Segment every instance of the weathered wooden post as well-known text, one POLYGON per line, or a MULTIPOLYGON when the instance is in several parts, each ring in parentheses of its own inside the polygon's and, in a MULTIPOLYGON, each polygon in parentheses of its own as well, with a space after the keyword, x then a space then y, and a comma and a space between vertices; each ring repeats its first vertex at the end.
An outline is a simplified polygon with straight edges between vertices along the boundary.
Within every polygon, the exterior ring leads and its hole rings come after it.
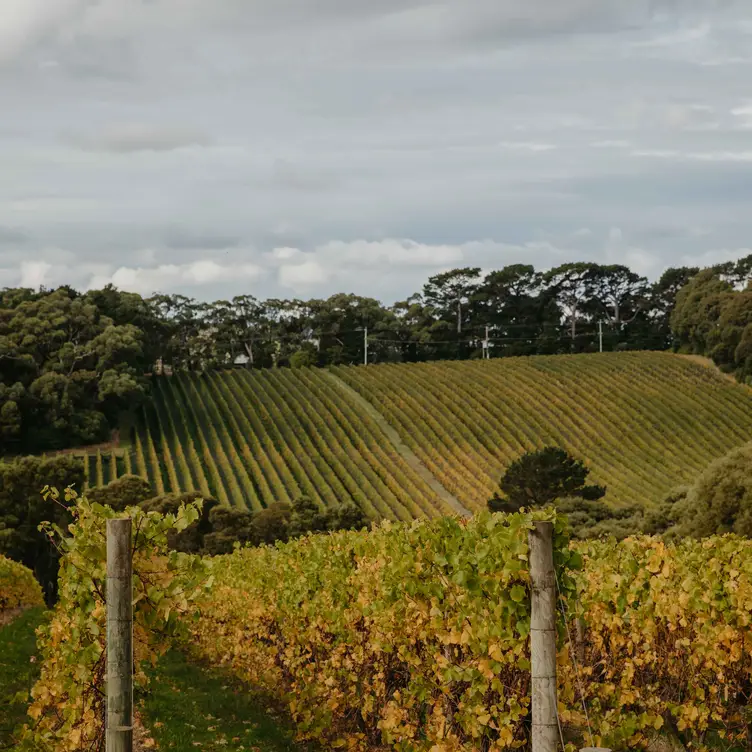
POLYGON ((553 559, 553 523, 548 521, 535 521, 529 533, 529 557, 531 584, 531 650, 532 752, 556 752, 558 739, 558 720, 556 670, 556 608, 555 577, 553 559))
POLYGON ((107 707, 106 752, 133 752, 133 660, 132 569, 131 546, 132 524, 130 519, 107 519, 107 581, 106 585, 107 651, 107 707))

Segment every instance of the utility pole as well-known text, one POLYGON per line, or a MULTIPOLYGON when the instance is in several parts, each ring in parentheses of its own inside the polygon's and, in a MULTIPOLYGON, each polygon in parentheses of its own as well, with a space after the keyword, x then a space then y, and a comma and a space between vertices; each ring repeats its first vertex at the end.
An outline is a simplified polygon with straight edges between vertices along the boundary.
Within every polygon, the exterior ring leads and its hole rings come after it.
POLYGON ((484 352, 484 359, 490 359, 489 344, 489 327, 487 324, 485 327, 485 339, 483 344, 484 352))
POLYGON ((364 328, 364 365, 368 365, 368 328, 366 325, 364 328))
POLYGON ((458 334, 461 333, 461 318, 462 314, 461 303, 461 298, 458 298, 457 303, 458 307, 457 330, 458 334))
POLYGON ((603 350, 603 336, 602 321, 599 321, 599 341, 600 351, 602 354, 603 350))

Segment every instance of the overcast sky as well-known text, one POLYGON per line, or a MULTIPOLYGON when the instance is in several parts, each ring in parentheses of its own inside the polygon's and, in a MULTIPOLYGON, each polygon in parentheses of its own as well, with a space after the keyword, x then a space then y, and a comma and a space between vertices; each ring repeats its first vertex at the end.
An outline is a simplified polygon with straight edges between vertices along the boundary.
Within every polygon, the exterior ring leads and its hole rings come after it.
POLYGON ((148 295, 156 290, 213 299, 249 292, 260 297, 325 296, 340 290, 370 295, 388 303, 418 290, 430 274, 467 264, 488 269, 522 261, 544 268, 575 259, 627 264, 654 279, 667 266, 710 262, 752 254, 752 5, 747 0, 94 0, 0 0, 0 286, 68 283, 82 289, 110 282, 148 295))

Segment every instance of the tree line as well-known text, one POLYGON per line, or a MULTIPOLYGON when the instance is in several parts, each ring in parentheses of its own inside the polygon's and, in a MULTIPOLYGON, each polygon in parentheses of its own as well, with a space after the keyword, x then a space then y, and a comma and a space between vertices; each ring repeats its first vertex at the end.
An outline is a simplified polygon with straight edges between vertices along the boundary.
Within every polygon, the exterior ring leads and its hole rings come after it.
POLYGON ((748 376, 752 334, 746 321, 752 304, 752 292, 737 290, 750 277, 751 257, 702 271, 688 267, 670 268, 655 283, 623 266, 571 262, 543 272, 519 263, 483 274, 479 268, 460 268, 429 277, 420 292, 388 306, 368 297, 339 293, 324 299, 258 299, 248 294, 206 303, 181 295, 156 294, 147 298, 111 287, 81 293, 65 285, 55 289, 5 289, 0 292, 0 455, 34 453, 106 441, 124 413, 137 409, 148 397, 151 371, 199 371, 240 365, 249 368, 288 367, 479 358, 597 351, 683 348, 709 355, 725 367, 748 376))

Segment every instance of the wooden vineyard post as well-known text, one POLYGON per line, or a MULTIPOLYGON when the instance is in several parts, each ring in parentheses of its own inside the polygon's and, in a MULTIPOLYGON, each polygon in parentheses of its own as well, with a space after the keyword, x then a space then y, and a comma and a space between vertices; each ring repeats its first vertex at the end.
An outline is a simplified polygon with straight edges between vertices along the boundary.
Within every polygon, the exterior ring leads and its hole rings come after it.
POLYGON ((556 752, 558 740, 558 720, 556 670, 556 600, 553 558, 553 522, 535 520, 533 529, 529 531, 529 557, 531 584, 531 689, 532 711, 532 752, 556 752))
POLYGON ((133 651, 132 586, 132 561, 131 546, 132 524, 130 519, 107 519, 107 564, 106 591, 107 647, 107 705, 106 752, 133 752, 133 651))

